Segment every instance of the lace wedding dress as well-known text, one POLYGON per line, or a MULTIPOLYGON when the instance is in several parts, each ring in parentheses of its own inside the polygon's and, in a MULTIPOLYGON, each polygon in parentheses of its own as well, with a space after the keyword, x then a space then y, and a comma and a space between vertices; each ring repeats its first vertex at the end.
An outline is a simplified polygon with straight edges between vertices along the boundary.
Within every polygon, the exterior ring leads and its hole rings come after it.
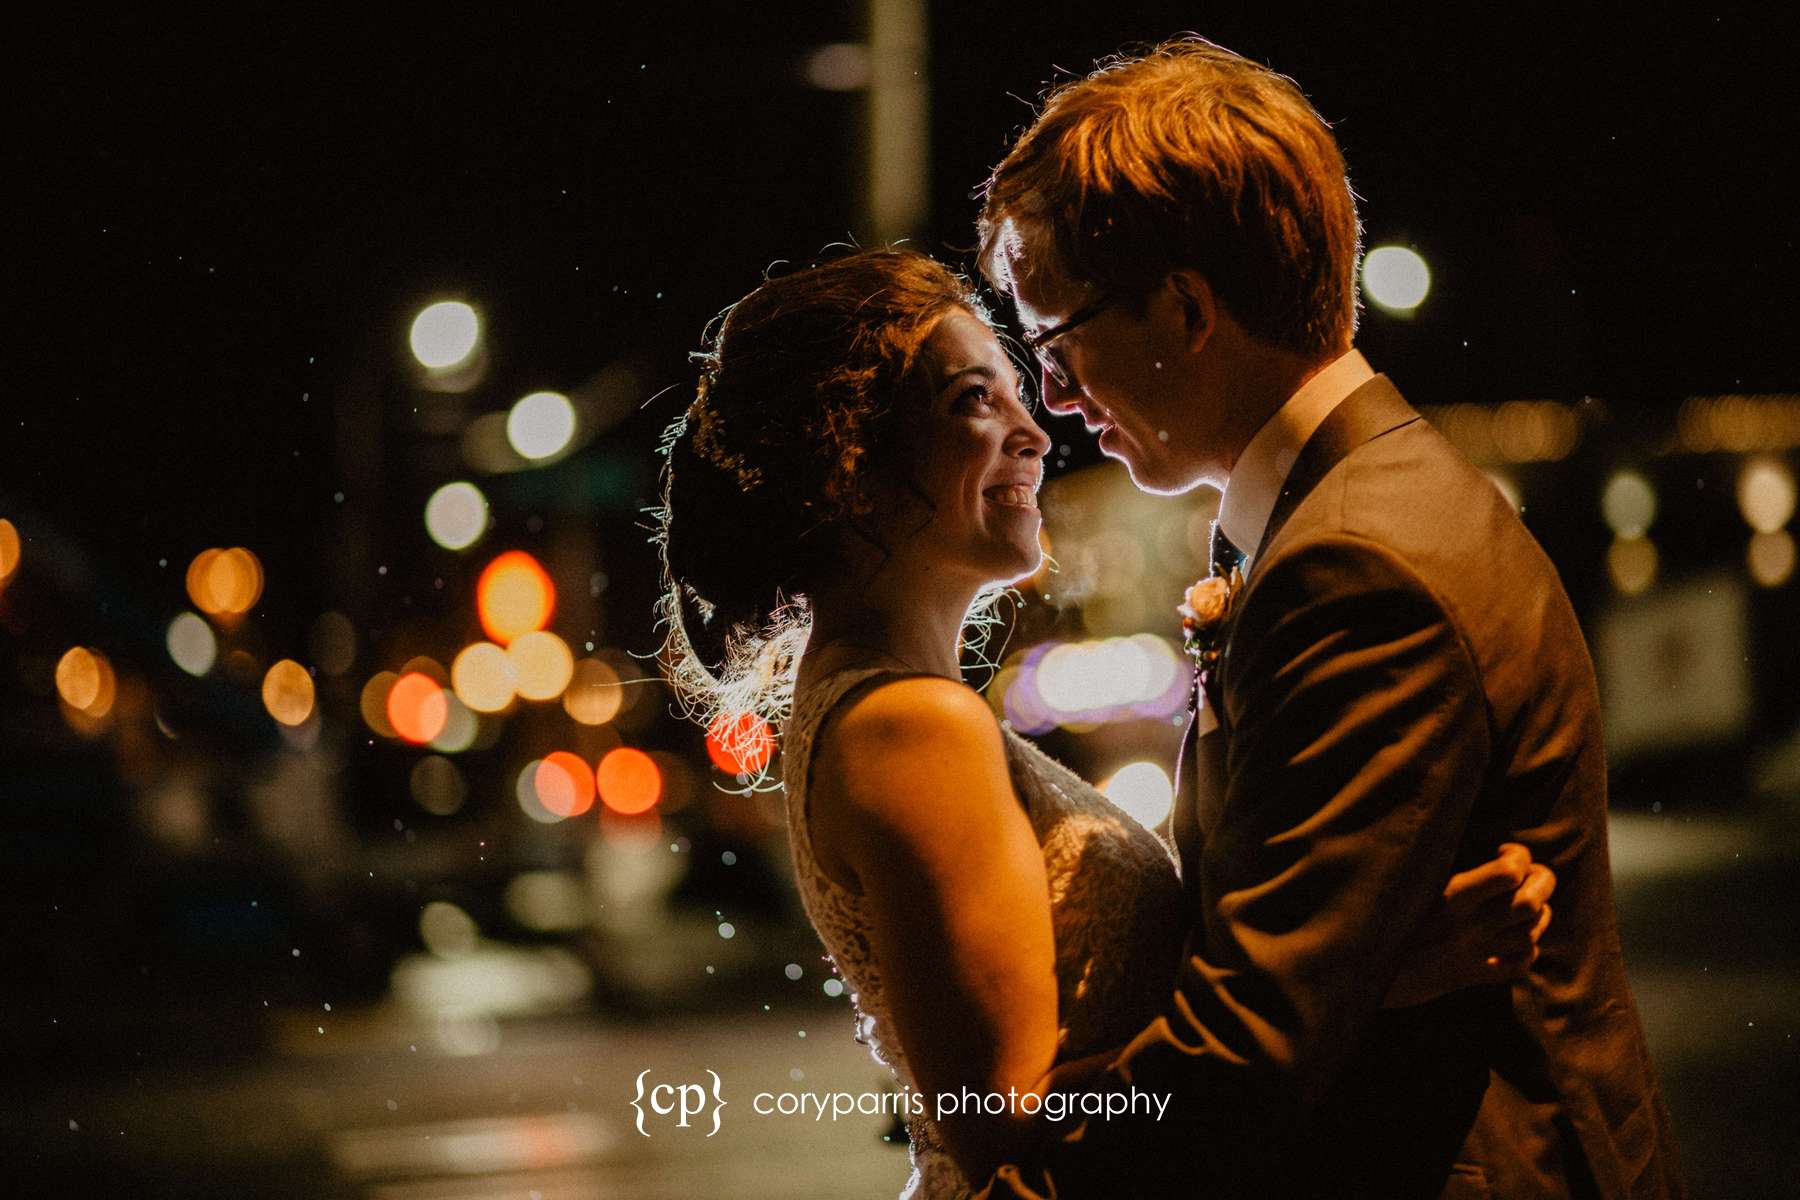
MULTIPOLYGON (((1091 786, 1011 730, 1002 729, 1011 782, 1043 850, 1050 891, 1058 992, 1059 1062, 1124 1044, 1151 1020, 1169 996, 1181 944, 1181 887, 1167 846, 1091 786)), ((804 908, 843 977, 856 1014, 858 1039, 907 1087, 917 1088, 898 1041, 891 1037, 881 967, 872 953, 863 898, 828 879, 815 858, 808 822, 807 792, 815 731, 836 704, 860 683, 891 670, 863 667, 830 673, 799 694, 784 733, 783 762, 789 839, 804 908)), ((929 1115, 908 1119, 913 1171, 901 1200, 931 1200, 969 1195, 971 1186, 944 1147, 929 1115)))

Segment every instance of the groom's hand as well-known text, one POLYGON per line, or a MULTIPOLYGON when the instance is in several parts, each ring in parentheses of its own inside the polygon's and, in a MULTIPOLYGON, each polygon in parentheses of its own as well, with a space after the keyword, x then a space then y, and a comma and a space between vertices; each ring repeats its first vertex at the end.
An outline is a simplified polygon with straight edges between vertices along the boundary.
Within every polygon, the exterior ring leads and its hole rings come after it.
POLYGON ((1395 1008, 1421 1004, 1453 991, 1525 977, 1538 955, 1538 943, 1551 920, 1549 899, 1555 888, 1555 874, 1547 867, 1532 861, 1529 850, 1519 843, 1502 844, 1496 858, 1451 878, 1441 900, 1406 951, 1399 973, 1384 1000, 1384 1007, 1395 1008))

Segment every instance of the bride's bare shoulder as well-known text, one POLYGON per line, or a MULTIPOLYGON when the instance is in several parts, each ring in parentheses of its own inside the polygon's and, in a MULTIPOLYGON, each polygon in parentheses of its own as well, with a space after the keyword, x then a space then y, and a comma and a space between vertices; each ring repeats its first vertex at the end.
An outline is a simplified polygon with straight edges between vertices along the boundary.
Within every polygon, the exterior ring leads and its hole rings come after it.
POLYGON ((855 846, 872 833, 902 837, 941 834, 980 818, 980 810, 989 804, 1015 810, 1000 729, 987 703, 970 688, 939 676, 880 677, 853 691, 829 715, 816 736, 810 786, 815 841, 846 852, 840 862, 855 857, 855 846))

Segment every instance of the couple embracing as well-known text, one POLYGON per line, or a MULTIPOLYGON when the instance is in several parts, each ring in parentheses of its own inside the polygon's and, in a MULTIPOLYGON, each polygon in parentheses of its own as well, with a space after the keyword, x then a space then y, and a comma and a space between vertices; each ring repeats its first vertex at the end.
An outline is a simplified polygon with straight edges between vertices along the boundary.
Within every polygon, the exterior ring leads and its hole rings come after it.
POLYGON ((910 1196, 1659 1197, 1683 1195, 1664 1109, 1626 983, 1610 892, 1600 716, 1591 662, 1557 574, 1504 499, 1353 348, 1360 224, 1335 139, 1292 81, 1191 36, 1106 65, 1056 91, 987 182, 980 268, 1012 300, 1050 412, 1077 413, 1143 491, 1173 495, 1205 483, 1224 490, 1207 576, 1188 596, 1187 626, 1202 667, 1180 763, 1171 846, 996 719, 958 670, 961 632, 1040 563, 1038 494, 1048 444, 982 302, 956 273, 914 252, 862 252, 766 282, 731 308, 710 338, 696 401, 669 430, 661 528, 671 671, 703 716, 758 714, 780 722, 790 842, 805 908, 842 973, 875 1054, 917 1093, 1011 1096, 998 1112, 977 1104, 913 1118, 910 1196), (1103 1092, 1162 1097, 1158 1116, 1085 1117, 1103 1092))

